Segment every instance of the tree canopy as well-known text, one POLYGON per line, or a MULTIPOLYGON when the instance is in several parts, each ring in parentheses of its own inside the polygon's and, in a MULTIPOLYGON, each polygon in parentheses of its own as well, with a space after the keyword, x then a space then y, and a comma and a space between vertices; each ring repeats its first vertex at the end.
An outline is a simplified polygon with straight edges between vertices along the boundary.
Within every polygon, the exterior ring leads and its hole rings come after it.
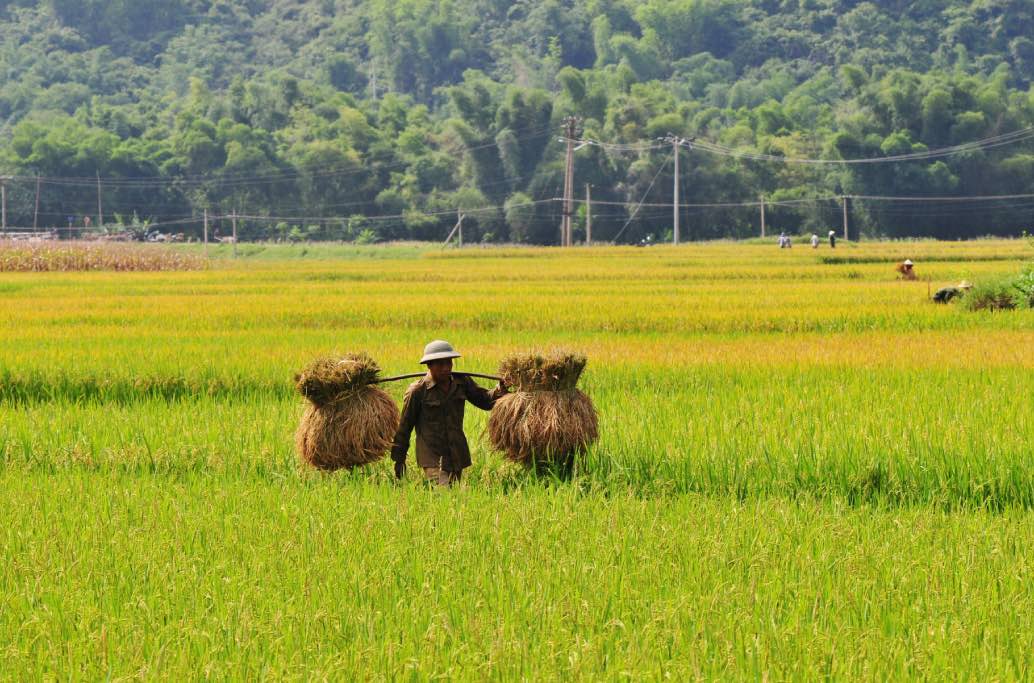
MULTIPOLYGON (((0 175, 8 175, 9 225, 62 225, 68 217, 96 215, 98 175, 108 222, 132 216, 197 232, 199 213, 244 212, 243 235, 319 239, 443 239, 464 211, 466 239, 556 243, 564 169, 563 118, 577 115, 584 136, 605 144, 582 147, 574 156, 577 195, 592 184, 594 238, 665 238, 672 226, 671 202, 672 148, 656 140, 670 134, 692 141, 681 153, 684 238, 740 237, 757 234, 757 198, 766 197, 770 226, 790 231, 825 230, 840 223, 837 195, 868 197, 851 202, 852 229, 873 235, 959 237, 1029 231, 1034 201, 1023 197, 983 203, 902 202, 876 198, 1034 194, 1034 142, 1029 135, 940 155, 927 152, 1025 130, 1034 124, 1034 0, 946 0, 917 2, 660 0, 0 0, 0 175), (789 164, 781 159, 872 160, 901 154, 919 157, 893 163, 789 164), (41 178, 39 214, 35 209, 37 175, 41 178)), ((576 239, 584 234, 584 206, 575 218, 576 239)))

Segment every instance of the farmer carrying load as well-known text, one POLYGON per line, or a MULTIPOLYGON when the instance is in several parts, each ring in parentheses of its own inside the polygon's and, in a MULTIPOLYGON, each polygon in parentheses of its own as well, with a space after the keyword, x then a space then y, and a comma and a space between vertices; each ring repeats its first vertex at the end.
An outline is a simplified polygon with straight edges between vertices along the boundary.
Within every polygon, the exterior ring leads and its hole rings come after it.
POLYGON ((965 280, 955 286, 948 286, 940 289, 935 292, 932 298, 935 303, 947 304, 954 299, 964 296, 967 291, 972 288, 972 284, 965 280))
POLYGON ((914 264, 909 258, 896 266, 896 270, 899 274, 900 279, 912 281, 917 280, 917 275, 914 269, 914 264))
POLYGON ((404 476, 411 433, 416 429, 416 459, 429 482, 444 486, 448 486, 460 480, 463 469, 471 465, 470 451, 463 429, 464 408, 467 401, 483 410, 490 411, 497 399, 508 391, 502 382, 491 392, 479 387, 470 377, 452 375, 453 359, 461 357, 448 342, 438 340, 427 344, 420 362, 428 367, 427 375, 412 384, 406 392, 398 431, 394 439, 391 456, 395 464, 395 476, 400 479, 404 476))

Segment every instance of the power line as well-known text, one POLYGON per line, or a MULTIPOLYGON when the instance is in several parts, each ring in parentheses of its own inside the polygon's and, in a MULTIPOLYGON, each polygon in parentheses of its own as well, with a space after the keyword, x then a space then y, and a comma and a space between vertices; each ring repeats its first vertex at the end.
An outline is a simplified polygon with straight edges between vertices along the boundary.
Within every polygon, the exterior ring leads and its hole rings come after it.
MULTIPOLYGON (((875 164, 934 159, 972 151, 982 150, 1015 144, 1034 138, 1034 125, 1008 133, 984 138, 943 148, 937 148, 910 153, 885 156, 848 159, 827 159, 791 157, 739 150, 721 144, 700 139, 681 142, 688 148, 728 157, 762 161, 772 161, 786 163, 821 165, 844 165, 875 164)), ((592 139, 584 139, 579 142, 615 151, 634 151, 639 152, 660 149, 663 145, 648 142, 627 144, 607 143, 592 139)))
POLYGON ((1018 143, 1034 137, 1034 127, 1029 127, 1015 132, 943 148, 938 148, 911 153, 876 157, 845 159, 823 159, 790 157, 741 151, 722 145, 705 141, 687 143, 688 148, 697 149, 724 156, 764 161, 775 161, 785 163, 816 165, 853 165, 876 164, 936 159, 971 151, 983 150, 1018 143))
MULTIPOLYGON (((913 203, 940 203, 963 204, 971 202, 1016 202, 1014 206, 1027 206, 1028 202, 1017 200, 1034 200, 1034 193, 1021 194, 942 196, 847 195, 851 200, 904 204, 913 203)), ((454 213, 453 209, 429 212, 414 211, 406 214, 375 216, 366 216, 362 214, 351 214, 347 216, 298 216, 285 218, 285 220, 346 220, 353 217, 373 219, 403 217, 416 214, 423 215, 450 215, 454 213)), ((841 198, 841 194, 806 198, 774 200, 767 196, 764 202, 767 207, 793 207, 810 204, 819 205, 828 202, 838 202, 841 198)), ((681 208, 749 208, 760 206, 760 198, 743 201, 680 203, 681 208)), ((634 204, 640 208, 671 208, 675 206, 672 202, 651 202, 641 201, 634 204)), ((593 199, 592 204, 598 206, 611 206, 628 207, 632 202, 593 199)), ((563 197, 552 197, 511 205, 520 206, 565 201, 563 197)), ((362 202, 349 202, 323 205, 329 207, 369 206, 370 201, 362 202)), ((40 211, 39 217, 64 217, 68 215, 68 211, 40 211)), ((467 210, 468 213, 501 209, 503 205, 493 205, 467 210)), ((123 205, 122 208, 146 208, 153 205, 123 205)), ((584 204, 586 199, 575 197, 571 201, 578 204, 584 204)), ((151 213, 142 215, 162 218, 166 215, 151 213)), ((304 204, 278 208, 305 208, 304 204)), ((162 204, 157 206, 171 207, 179 206, 175 204, 162 204)), ((964 206, 953 210, 965 210, 964 206)), ((975 210, 989 207, 974 207, 975 210)), ((124 212, 115 212, 124 216, 124 212)), ((666 165, 657 172, 662 172, 666 165)))
POLYGON ((849 195, 854 199, 860 199, 874 201, 894 201, 927 202, 935 201, 940 202, 989 201, 1020 199, 1029 199, 1034 198, 1034 193, 1028 194, 988 195, 932 196, 891 196, 869 195, 849 195))
MULTIPOLYGON (((386 220, 400 220, 412 217, 422 217, 455 216, 455 209, 427 212, 414 211, 409 213, 389 215, 367 216, 362 215, 344 216, 270 216, 237 214, 237 218, 242 219, 262 221, 299 222, 313 221, 338 222, 346 222, 352 219, 371 221, 386 220)), ((493 205, 462 210, 465 215, 488 212, 501 211, 507 207, 501 205, 493 205)), ((538 205, 558 201, 551 198, 510 204, 509 207, 517 207, 538 205)), ((210 216, 210 219, 228 218, 226 216, 210 216)))
POLYGON ((616 242, 635 218, 643 204, 643 202, 650 192, 656 181, 660 175, 667 166, 673 155, 671 155, 658 169, 641 200, 618 233, 614 237, 611 241, 616 242))
MULTIPOLYGON (((693 203, 680 202, 679 206, 683 208, 722 208, 745 207, 755 207, 761 204, 760 200, 749 200, 751 201, 731 202, 693 203)), ((810 203, 839 200, 841 195, 836 196, 776 201, 766 199, 764 203, 768 206, 789 206, 810 203)), ((630 202, 592 200, 593 205, 629 206, 630 202)), ((675 203, 660 203, 640 202, 638 206, 661 208, 673 208, 675 203)), ((574 199, 575 202, 584 203, 585 199, 574 199)), ((554 201, 561 201, 561 198, 554 198, 554 201)))

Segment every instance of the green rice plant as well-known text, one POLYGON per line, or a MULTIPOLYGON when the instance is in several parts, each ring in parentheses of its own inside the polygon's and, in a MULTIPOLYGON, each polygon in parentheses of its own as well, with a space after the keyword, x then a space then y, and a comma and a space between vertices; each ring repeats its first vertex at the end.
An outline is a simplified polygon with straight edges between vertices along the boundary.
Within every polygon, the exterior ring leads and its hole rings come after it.
POLYGON ((739 502, 735 497, 641 496, 524 481, 504 493, 474 484, 446 493, 415 485, 398 487, 347 473, 290 480, 264 473, 124 471, 75 467, 49 472, 0 469, 0 500, 6 516, 1 535, 0 671, 12 680, 133 678, 148 672, 175 679, 196 677, 199 670, 216 679, 331 679, 592 680, 625 678, 716 679, 1028 679, 1032 670, 1034 611, 1030 609, 1034 566, 1027 551, 1034 526, 1030 514, 853 507, 779 498, 739 502))
POLYGON ((1013 310, 1022 304, 1020 294, 1015 285, 1015 279, 1011 277, 1004 277, 978 284, 966 294, 963 300, 966 308, 972 311, 994 311, 1013 310))
MULTIPOLYGON (((927 304, 930 285, 1013 277, 1031 260, 1030 245, 1016 240, 907 245, 933 282, 896 282, 885 261, 903 248, 894 242, 843 245, 859 262, 822 265, 811 251, 726 243, 651 248, 427 250, 426 246, 328 247, 317 254, 274 244, 237 261, 213 246, 211 268, 185 271, 0 273, 0 510, 0 680, 133 678, 328 679, 929 679, 1026 680, 1032 672, 1031 564, 1026 557, 1034 516, 1034 412, 1034 311, 1022 307, 1006 315, 969 315, 927 304), (387 462, 325 474, 299 463, 292 439, 305 409, 290 379, 298 368, 337 349, 366 349, 386 375, 414 372, 425 342, 443 336, 461 349, 457 370, 490 372, 520 348, 573 348, 584 354, 591 370, 576 380, 597 408, 598 434, 567 478, 545 477, 509 461, 489 446, 488 414, 469 410, 466 427, 475 463, 453 491, 428 491, 415 471, 398 485, 387 462)), ((406 387, 384 386, 396 406, 406 387)), ((200 245, 173 248, 199 255, 200 245)))
POLYGON ((1034 308, 1034 265, 1030 265, 1021 273, 1013 284, 1014 288, 1017 289, 1028 307, 1034 308))

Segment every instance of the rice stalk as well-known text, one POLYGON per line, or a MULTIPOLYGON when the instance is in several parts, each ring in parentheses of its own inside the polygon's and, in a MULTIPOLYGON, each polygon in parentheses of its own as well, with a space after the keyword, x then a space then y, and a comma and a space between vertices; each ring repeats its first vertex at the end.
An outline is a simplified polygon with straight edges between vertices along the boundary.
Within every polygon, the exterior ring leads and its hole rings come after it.
POLYGON ((350 394, 370 385, 378 379, 380 367, 367 353, 355 353, 337 357, 324 357, 316 360, 295 376, 295 384, 297 392, 318 407, 340 400, 344 395, 350 394))
POLYGON ((502 362, 499 373, 515 391, 500 398, 496 403, 489 419, 488 432, 492 447, 504 453, 509 460, 529 465, 542 462, 569 463, 598 439, 598 420, 595 408, 588 396, 575 387, 587 363, 585 355, 556 350, 545 354, 533 353, 513 355, 502 362))
POLYGON ((310 401, 296 433, 296 448, 300 459, 318 469, 328 471, 365 465, 382 459, 390 447, 399 422, 399 410, 388 394, 373 384, 378 379, 380 367, 367 353, 355 353, 337 357, 318 358, 295 377, 296 391, 310 401))
POLYGON ((521 392, 540 391, 560 391, 574 389, 588 361, 584 355, 557 350, 543 354, 534 352, 514 355, 507 358, 501 364, 499 372, 506 384, 521 392))
POLYGON ((330 471, 369 464, 381 460, 390 448, 399 422, 399 412, 395 403, 387 393, 375 386, 369 385, 340 395, 336 400, 320 405, 312 404, 307 407, 296 433, 296 449, 302 461, 320 470, 330 471))

